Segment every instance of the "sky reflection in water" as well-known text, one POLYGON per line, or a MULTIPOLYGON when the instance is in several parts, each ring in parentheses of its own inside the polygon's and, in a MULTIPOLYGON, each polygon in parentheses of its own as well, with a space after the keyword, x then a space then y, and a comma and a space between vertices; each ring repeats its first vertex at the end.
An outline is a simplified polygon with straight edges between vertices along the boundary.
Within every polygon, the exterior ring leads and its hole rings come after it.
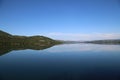
POLYGON ((65 44, 57 46, 53 46, 53 47, 46 50, 46 51, 51 52, 72 52, 76 51, 74 52, 85 51, 96 51, 94 52, 99 51, 104 51, 108 52, 115 51, 120 51, 120 45, 109 45, 99 44, 101 45, 97 44, 86 44, 82 43, 84 44, 80 43, 82 44, 65 44))
POLYGON ((89 44, 65 44, 61 45, 58 45, 51 47, 47 49, 41 50, 32 50, 28 49, 26 50, 22 50, 12 51, 7 54, 0 56, 0 80, 118 80, 120 79, 119 74, 120 76, 120 45, 107 45, 89 44))

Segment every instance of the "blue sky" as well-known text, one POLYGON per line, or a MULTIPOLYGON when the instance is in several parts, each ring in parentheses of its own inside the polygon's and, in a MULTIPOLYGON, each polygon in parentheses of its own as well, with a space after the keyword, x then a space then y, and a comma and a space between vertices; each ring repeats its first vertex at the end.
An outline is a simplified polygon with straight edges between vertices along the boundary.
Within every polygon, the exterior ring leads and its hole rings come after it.
POLYGON ((36 35, 44 35, 50 37, 54 39, 69 40, 82 40, 101 39, 120 38, 120 1, 118 0, 0 0, 0 29, 15 35, 29 35, 27 36, 36 35))

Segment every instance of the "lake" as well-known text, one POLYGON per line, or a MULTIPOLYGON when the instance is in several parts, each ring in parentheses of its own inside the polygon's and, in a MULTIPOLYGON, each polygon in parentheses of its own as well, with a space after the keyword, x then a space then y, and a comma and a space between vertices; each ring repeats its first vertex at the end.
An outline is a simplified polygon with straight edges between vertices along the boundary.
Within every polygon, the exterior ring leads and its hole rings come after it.
POLYGON ((120 80, 120 45, 116 45, 90 44, 84 44, 80 43, 82 44, 68 44, 56 45, 46 49, 41 50, 23 49, 25 50, 18 49, 20 50, 14 50, 4 51, 5 53, 0 56, 0 80, 120 80))

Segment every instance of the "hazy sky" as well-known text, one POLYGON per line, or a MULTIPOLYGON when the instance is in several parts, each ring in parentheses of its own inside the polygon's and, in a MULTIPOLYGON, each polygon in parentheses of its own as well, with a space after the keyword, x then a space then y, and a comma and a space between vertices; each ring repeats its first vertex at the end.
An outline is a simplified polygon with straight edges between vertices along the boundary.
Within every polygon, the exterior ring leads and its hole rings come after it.
POLYGON ((78 40, 105 39, 116 38, 120 38, 120 1, 118 0, 0 0, 0 29, 10 33, 12 34, 21 35, 44 35, 55 39, 72 40, 78 40))

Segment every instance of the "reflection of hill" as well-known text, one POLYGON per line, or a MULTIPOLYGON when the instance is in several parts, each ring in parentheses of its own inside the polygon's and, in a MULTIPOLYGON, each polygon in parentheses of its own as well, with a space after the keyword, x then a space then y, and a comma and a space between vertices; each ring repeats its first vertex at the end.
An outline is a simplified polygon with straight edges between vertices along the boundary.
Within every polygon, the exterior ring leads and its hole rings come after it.
POLYGON ((27 49, 40 50, 46 49, 55 45, 46 45, 42 46, 38 45, 1 45, 0 48, 0 56, 5 54, 13 50, 22 50, 27 49))

